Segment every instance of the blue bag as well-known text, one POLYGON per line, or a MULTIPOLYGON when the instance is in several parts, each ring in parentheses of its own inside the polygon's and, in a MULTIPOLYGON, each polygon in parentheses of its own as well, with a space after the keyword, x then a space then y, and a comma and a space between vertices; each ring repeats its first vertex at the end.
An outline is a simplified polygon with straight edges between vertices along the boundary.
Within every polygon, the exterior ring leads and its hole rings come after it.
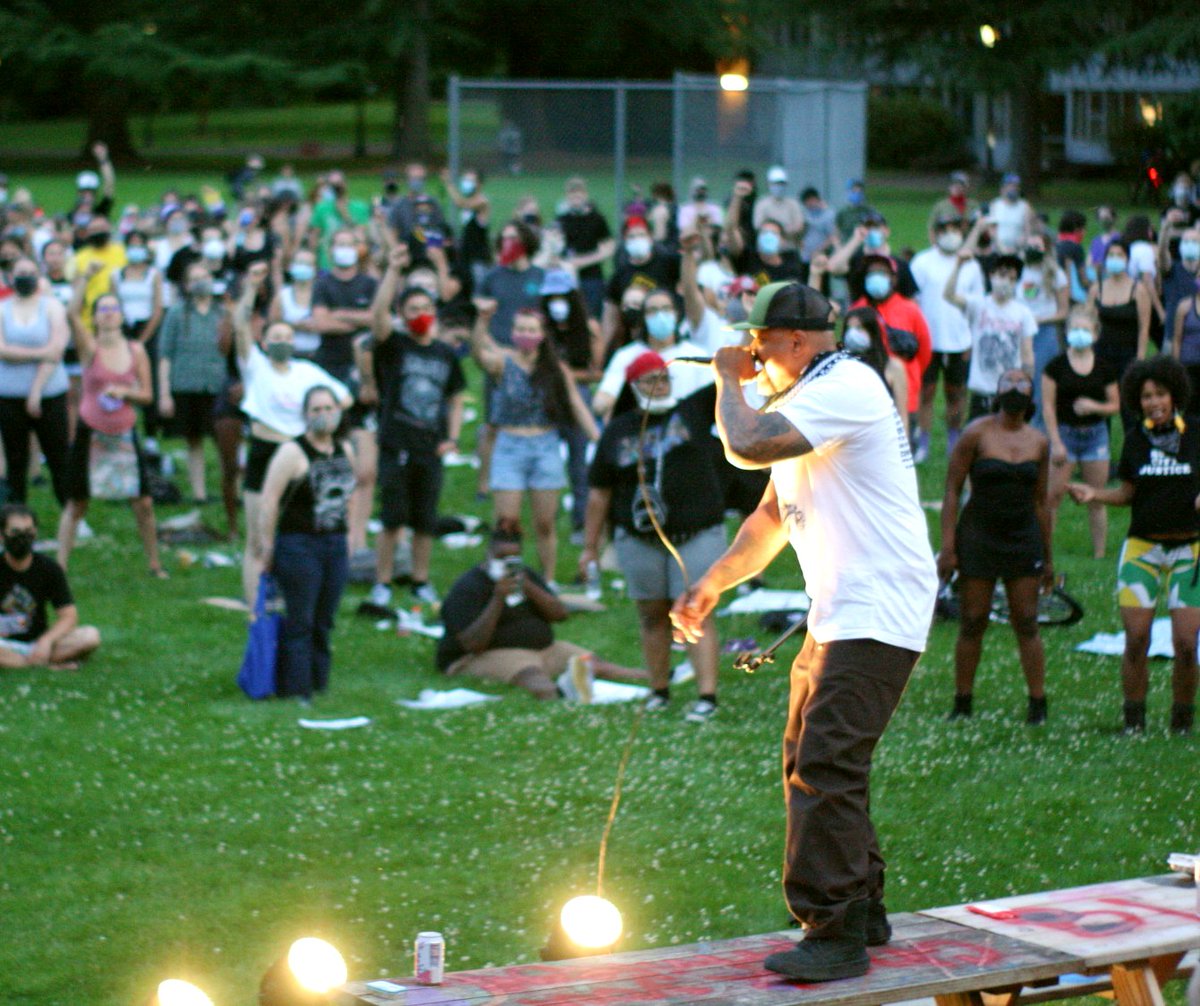
POLYGON ((263 573, 260 577, 254 612, 254 620, 249 624, 248 639, 242 664, 236 682, 250 699, 262 699, 274 696, 276 691, 276 677, 280 631, 283 616, 280 612, 281 602, 275 581, 269 574, 263 573))

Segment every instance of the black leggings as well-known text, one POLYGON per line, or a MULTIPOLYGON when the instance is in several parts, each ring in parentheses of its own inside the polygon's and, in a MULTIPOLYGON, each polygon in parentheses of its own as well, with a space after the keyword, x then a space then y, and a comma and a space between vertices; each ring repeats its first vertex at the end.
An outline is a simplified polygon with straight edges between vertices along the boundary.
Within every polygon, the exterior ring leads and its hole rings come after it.
POLYGON ((27 413, 25 398, 0 397, 0 435, 6 459, 9 499, 13 502, 26 502, 28 472, 30 460, 30 433, 35 432, 50 472, 54 493, 61 507, 67 500, 68 430, 67 398, 66 393, 41 400, 41 416, 35 419, 27 413))

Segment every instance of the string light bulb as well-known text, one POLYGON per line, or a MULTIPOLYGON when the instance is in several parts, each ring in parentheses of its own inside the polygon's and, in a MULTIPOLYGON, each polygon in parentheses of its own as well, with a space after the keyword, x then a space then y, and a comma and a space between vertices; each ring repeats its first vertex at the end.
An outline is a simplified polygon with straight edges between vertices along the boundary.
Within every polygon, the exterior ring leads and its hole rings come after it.
POLYGON ((213 1006, 211 999, 198 987, 189 982, 178 979, 168 979, 159 983, 157 990, 154 1006, 213 1006))
POLYGON ((287 960, 289 968, 302 988, 308 991, 324 994, 344 984, 347 979, 347 968, 341 953, 328 942, 314 937, 297 939, 289 950, 287 960))
POLYGON ((610 901, 595 895, 584 895, 573 898, 565 904, 560 914, 560 920, 567 937, 579 947, 590 950, 605 948, 615 944, 622 932, 623 924, 620 912, 610 901))
POLYGON ((989 24, 982 24, 979 29, 979 35, 982 45, 986 48, 991 49, 995 47, 999 38, 999 34, 995 28, 989 24))

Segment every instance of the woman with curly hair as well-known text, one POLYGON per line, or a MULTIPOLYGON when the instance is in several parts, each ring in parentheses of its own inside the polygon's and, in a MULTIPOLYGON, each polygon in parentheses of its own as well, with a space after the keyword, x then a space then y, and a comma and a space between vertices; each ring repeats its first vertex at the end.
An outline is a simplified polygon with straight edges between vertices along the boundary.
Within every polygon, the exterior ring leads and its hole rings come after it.
POLYGON ((1185 367, 1170 356, 1132 362, 1121 380, 1123 406, 1141 417, 1127 433, 1118 471, 1120 485, 1101 489, 1075 482, 1067 488, 1075 502, 1131 507, 1131 522, 1118 564, 1118 602, 1126 637, 1121 669, 1124 698, 1124 729, 1127 734, 1144 733, 1148 682, 1148 653, 1152 625, 1160 594, 1165 594, 1171 619, 1174 650, 1173 695, 1170 729, 1179 734, 1191 732, 1197 683, 1196 641, 1200 625, 1200 430, 1200 417, 1184 415, 1191 393, 1185 367))

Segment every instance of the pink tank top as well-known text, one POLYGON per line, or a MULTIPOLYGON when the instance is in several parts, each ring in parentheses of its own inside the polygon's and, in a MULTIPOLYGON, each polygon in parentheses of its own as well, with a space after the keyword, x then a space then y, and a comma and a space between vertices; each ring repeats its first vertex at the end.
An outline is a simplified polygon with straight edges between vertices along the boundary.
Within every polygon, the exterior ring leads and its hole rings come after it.
POLYGON ((110 385, 123 385, 132 386, 136 380, 136 351, 131 347, 131 366, 125 373, 114 373, 101 364, 98 351, 82 373, 82 394, 80 408, 80 416, 89 428, 97 432, 110 435, 123 434, 134 427, 137 414, 127 401, 102 395, 103 389, 110 385))

